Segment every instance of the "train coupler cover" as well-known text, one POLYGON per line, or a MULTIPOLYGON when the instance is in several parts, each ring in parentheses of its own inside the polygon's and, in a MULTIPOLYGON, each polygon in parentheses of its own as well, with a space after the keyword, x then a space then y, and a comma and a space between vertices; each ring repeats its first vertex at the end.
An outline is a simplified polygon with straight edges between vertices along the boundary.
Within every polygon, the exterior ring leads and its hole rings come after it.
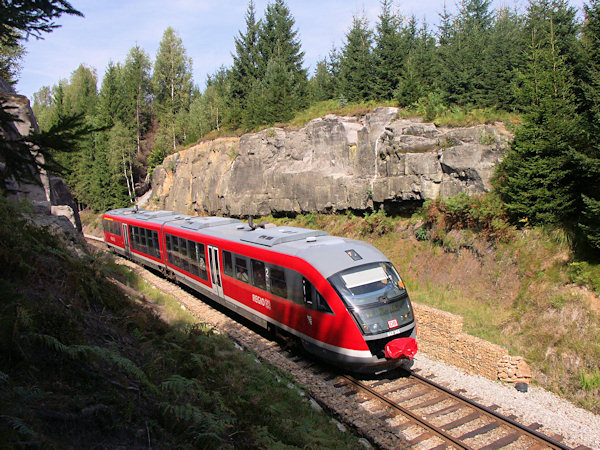
POLYGON ((392 359, 404 358, 412 360, 418 349, 417 343, 415 339, 410 337, 401 338, 395 339, 386 344, 385 349, 385 357, 392 359))

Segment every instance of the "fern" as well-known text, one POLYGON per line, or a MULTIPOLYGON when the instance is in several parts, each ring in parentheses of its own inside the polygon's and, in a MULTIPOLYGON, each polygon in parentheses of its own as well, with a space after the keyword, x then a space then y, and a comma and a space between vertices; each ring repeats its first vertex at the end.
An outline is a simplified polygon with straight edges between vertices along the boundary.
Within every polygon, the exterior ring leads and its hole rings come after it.
POLYGON ((39 435, 34 431, 21 419, 17 417, 5 415, 0 415, 1 419, 10 426, 10 428, 17 432, 20 436, 26 437, 30 439, 36 439, 39 435))
POLYGON ((205 418, 205 415, 202 410, 193 405, 189 403, 181 404, 173 404, 165 402, 161 402, 160 407, 163 411, 164 414, 169 415, 176 419, 178 421, 184 421, 189 422, 193 424, 199 424, 203 422, 205 418))
POLYGON ((178 397, 182 395, 187 395, 191 391, 195 389, 196 381, 182 376, 177 374, 170 376, 167 380, 160 384, 163 391, 170 392, 174 394, 178 397))
POLYGON ((70 348, 74 355, 78 355, 93 356, 108 362, 144 383, 150 386, 150 383, 145 373, 136 365, 130 360, 110 350, 96 346, 91 346, 77 345, 70 348))
POLYGON ((108 349, 96 346, 82 345, 75 345, 67 346, 54 337, 46 334, 37 333, 32 335, 35 339, 47 348, 52 350, 59 354, 63 354, 75 360, 89 360, 97 358, 115 366, 119 369, 148 385, 151 385, 144 372, 130 360, 108 349))

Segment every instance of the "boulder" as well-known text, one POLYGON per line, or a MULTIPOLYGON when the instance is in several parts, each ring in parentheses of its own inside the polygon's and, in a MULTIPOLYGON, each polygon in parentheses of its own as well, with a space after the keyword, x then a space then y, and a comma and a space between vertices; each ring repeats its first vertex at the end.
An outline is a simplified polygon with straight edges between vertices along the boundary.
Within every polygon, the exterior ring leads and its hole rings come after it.
POLYGON ((190 213, 237 216, 305 213, 310 211, 329 212, 385 208, 391 210, 415 207, 427 199, 452 195, 459 192, 480 193, 489 189, 493 168, 501 160, 511 135, 501 126, 481 126, 468 128, 444 129, 417 119, 397 119, 398 108, 381 107, 360 118, 329 115, 312 121, 296 131, 276 127, 244 135, 240 138, 223 138, 203 143, 168 157, 154 170, 152 207, 190 213))

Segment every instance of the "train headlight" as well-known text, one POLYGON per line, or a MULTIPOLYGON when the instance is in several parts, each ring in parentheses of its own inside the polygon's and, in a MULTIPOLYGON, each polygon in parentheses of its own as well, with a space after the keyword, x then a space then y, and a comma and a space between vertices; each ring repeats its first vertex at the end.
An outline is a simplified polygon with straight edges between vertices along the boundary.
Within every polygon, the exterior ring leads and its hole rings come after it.
POLYGON ((369 326, 367 324, 363 324, 363 328, 365 332, 368 332, 369 330, 369 326))

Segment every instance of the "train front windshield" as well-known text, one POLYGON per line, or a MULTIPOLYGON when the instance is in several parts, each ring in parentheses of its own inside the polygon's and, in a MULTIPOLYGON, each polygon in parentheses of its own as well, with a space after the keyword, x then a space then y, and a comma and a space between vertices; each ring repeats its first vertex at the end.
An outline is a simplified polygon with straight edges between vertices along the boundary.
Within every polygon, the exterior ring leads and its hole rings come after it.
POLYGON ((366 335, 376 334, 399 328, 413 321, 413 315, 408 295, 400 277, 391 263, 383 262, 369 264, 346 270, 334 275, 328 279, 341 295, 366 335))

